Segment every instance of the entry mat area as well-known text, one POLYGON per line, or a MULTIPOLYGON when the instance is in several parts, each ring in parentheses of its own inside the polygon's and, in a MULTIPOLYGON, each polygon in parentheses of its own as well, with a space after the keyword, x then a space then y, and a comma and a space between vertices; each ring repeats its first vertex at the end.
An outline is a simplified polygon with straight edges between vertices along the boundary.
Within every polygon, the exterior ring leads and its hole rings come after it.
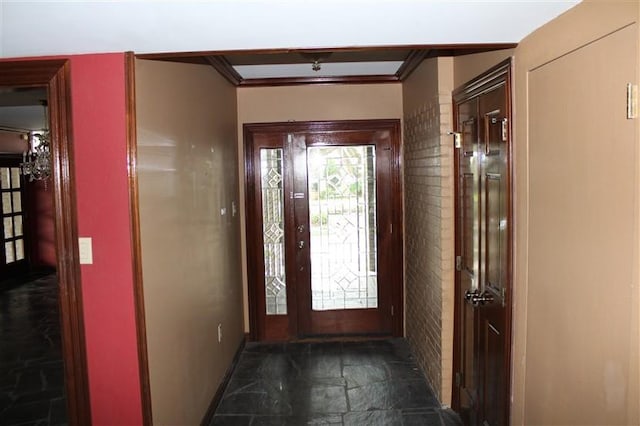
POLYGON ((242 353, 210 425, 256 426, 261 425, 352 425, 457 426, 462 424, 456 413, 449 409, 443 409, 416 363, 405 339, 387 339, 385 340, 266 344, 248 343, 242 353))

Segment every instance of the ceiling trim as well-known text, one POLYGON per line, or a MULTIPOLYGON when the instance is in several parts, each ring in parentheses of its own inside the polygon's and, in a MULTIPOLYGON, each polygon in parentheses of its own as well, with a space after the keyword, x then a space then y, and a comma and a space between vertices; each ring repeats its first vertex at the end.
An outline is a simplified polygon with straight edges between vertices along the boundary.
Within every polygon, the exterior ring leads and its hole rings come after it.
POLYGON ((420 64, 427 56, 433 50, 429 49, 413 49, 410 53, 396 73, 396 77, 401 81, 407 78, 420 64))
POLYGON ((338 47, 278 49, 234 50, 198 52, 172 52, 135 55, 140 59, 158 60, 178 62, 198 63, 210 65, 234 86, 241 87, 274 86, 320 84, 358 84, 391 83, 404 81, 426 58, 441 56, 453 56, 512 48, 516 47, 518 43, 483 43, 479 44, 416 45, 404 45, 357 47, 338 47), (245 79, 234 69, 228 57, 238 54, 246 55, 255 54, 259 55, 296 53, 310 55, 315 53, 338 52, 356 52, 377 51, 382 50, 409 50, 410 52, 395 74, 383 75, 361 75, 353 76, 253 78, 245 79))
POLYGON ((233 85, 238 86, 242 83, 244 79, 242 77, 233 67, 225 57, 221 55, 209 55, 202 58, 207 62, 221 74, 225 78, 233 85))
POLYGON ((274 78, 252 79, 243 79, 238 86, 242 87, 299 85, 320 84, 366 84, 399 82, 398 76, 392 75, 363 75, 361 76, 349 76, 327 77, 292 77, 274 78))

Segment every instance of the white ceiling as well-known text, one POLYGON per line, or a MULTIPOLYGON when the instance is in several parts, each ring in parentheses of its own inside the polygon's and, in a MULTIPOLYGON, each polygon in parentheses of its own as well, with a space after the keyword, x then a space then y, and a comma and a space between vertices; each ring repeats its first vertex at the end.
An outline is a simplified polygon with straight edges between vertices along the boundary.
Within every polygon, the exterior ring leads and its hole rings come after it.
POLYGON ((269 1, 265 0, 135 1, 61 1, 57 0, 33 1, 0 0, 0 57, 133 51, 139 53, 184 52, 284 48, 306 48, 407 45, 436 45, 482 43, 516 43, 534 30, 578 3, 578 0, 502 0, 492 1, 470 0, 397 0, 393 1, 347 0, 269 1))

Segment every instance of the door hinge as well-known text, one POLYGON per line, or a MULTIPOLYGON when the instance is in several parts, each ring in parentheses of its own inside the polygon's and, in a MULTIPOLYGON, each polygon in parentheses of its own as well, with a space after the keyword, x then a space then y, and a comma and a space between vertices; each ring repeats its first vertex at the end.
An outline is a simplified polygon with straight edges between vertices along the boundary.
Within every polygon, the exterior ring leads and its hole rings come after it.
POLYGON ((395 306, 391 305, 391 316, 394 316, 394 307, 395 306))
POLYGON ((456 387, 460 387, 462 384, 462 380, 463 376, 461 372, 456 372, 455 375, 455 383, 456 387))
POLYGON ((627 85, 627 103, 626 107, 627 111, 627 119, 634 119, 638 117, 638 86, 629 82, 627 85))
POLYGON ((455 265, 456 271, 461 271, 462 269, 462 256, 456 256, 455 261, 455 265))
POLYGON ((462 148, 462 134, 458 132, 456 132, 450 131, 449 133, 448 131, 448 135, 453 135, 454 139, 454 147, 457 148, 462 148))
POLYGON ((501 295, 502 303, 502 307, 505 307, 506 305, 506 298, 507 292, 505 287, 501 288, 501 295))

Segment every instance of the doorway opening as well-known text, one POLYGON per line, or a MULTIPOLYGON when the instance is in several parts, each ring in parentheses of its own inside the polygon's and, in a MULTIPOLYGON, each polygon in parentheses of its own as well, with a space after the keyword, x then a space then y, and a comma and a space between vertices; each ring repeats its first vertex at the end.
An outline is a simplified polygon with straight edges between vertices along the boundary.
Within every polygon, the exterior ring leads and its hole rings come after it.
POLYGON ((398 120, 355 121, 245 124, 245 161, 247 177, 247 234, 256 236, 248 245, 251 336, 257 340, 284 340, 314 336, 349 335, 402 335, 402 218, 399 162, 400 124, 398 120))
MULTIPOLYGON (((0 62, 0 89, 1 93, 31 90, 35 88, 41 89, 48 99, 48 115, 51 143, 51 175, 49 179, 50 196, 53 206, 54 248, 56 255, 55 263, 62 358, 64 366, 64 385, 67 401, 66 407, 67 415, 66 421, 72 425, 90 424, 91 420, 84 336, 83 313, 78 249, 76 209, 72 162, 69 72, 68 60, 44 60, 40 61, 12 61, 0 62)), ((16 258, 21 253, 26 253, 15 235, 20 229, 16 227, 17 212, 7 213, 7 223, 15 236, 5 241, 5 260, 8 253, 16 258)), ((7 181, 10 188, 2 193, 11 197, 11 210, 15 208, 13 185, 18 183, 19 168, 10 166, 7 181)))

